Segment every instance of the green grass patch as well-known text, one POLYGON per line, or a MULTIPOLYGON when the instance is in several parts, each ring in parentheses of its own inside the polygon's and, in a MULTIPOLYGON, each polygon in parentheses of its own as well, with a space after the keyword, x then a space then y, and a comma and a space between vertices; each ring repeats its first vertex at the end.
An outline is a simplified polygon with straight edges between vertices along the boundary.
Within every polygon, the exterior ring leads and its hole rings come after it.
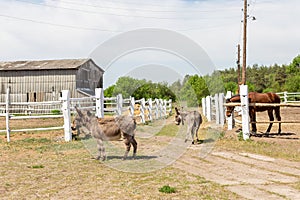
POLYGON ((175 193, 176 191, 177 190, 173 187, 168 186, 170 185, 164 185, 163 187, 159 188, 159 192, 166 193, 175 193))
POLYGON ((32 166, 28 166, 28 168, 37 169, 45 168, 44 167, 44 165, 34 165, 32 166))

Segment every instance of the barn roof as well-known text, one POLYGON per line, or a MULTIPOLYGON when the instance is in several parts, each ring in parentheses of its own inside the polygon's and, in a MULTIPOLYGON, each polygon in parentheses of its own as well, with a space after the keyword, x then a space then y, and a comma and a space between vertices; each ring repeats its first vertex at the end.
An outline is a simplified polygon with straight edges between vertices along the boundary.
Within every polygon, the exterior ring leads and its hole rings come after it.
MULTIPOLYGON (((8 71, 23 70, 42 70, 61 69, 77 69, 86 62, 91 61, 96 65, 91 59, 64 59, 60 60, 50 60, 30 61, 18 61, 4 62, 0 62, 0 71, 5 71, 10 70, 8 71)), ((99 67, 99 69, 103 70, 99 67)))

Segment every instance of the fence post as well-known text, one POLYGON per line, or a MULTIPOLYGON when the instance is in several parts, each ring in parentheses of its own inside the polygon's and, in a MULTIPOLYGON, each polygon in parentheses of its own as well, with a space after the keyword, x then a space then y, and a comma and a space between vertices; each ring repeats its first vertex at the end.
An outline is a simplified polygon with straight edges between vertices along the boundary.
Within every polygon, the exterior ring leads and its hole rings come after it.
MULTIPOLYGON (((228 125, 227 130, 232 130, 234 126, 234 113, 232 113, 230 117, 226 117, 227 123, 227 127, 228 125)), ((227 91, 226 96, 226 97, 224 98, 229 99, 232 97, 232 93, 231 91, 227 91)))
POLYGON ((118 116, 122 115, 123 100, 122 94, 118 94, 117 97, 116 102, 117 100, 117 114, 118 116))
POLYGON ((134 117, 134 112, 135 106, 134 108, 135 104, 135 100, 134 97, 130 97, 130 107, 129 108, 130 112, 130 116, 134 117))
POLYGON ((202 111, 204 116, 206 116, 206 99, 204 98, 202 98, 202 111))
POLYGON ((145 100, 143 97, 140 102, 140 115, 142 123, 145 123, 145 100))
POLYGON ((287 103, 288 99, 288 95, 286 94, 289 92, 285 91, 284 92, 284 103, 287 103))
POLYGON ((10 142, 10 131, 9 120, 10 118, 9 113, 10 97, 10 88, 8 87, 6 91, 6 128, 7 138, 7 142, 10 142))
POLYGON ((168 107, 169 109, 168 112, 170 116, 172 113, 172 99, 169 99, 168 103, 169 103, 168 107))
POLYGON ((148 118, 151 122, 152 120, 152 110, 153 106, 152 103, 152 99, 150 99, 152 98, 148 99, 148 118))
POLYGON ((159 117, 159 101, 156 97, 155 102, 155 119, 158 119, 159 117))
POLYGON ((62 104, 62 110, 64 118, 64 125, 65 141, 71 141, 72 139, 71 123, 70 108, 70 94, 69 90, 62 90, 62 96, 61 100, 63 101, 62 104))
POLYGON ((215 104, 216 118, 216 124, 220 124, 220 118, 219 103, 219 98, 218 94, 215 94, 214 101, 215 99, 215 104))
POLYGON ((242 125, 243 139, 246 140, 250 138, 249 118, 249 108, 248 91, 248 86, 246 85, 240 85, 240 96, 241 100, 242 116, 242 125))
POLYGON ((212 120, 211 109, 211 97, 209 96, 207 96, 206 99, 207 112, 207 116, 206 116, 208 121, 211 121, 212 120))
POLYGON ((224 116, 225 118, 224 109, 224 95, 225 94, 221 93, 219 95, 219 105, 220 123, 218 124, 222 124, 220 125, 224 126, 224 119, 225 121, 224 116))
POLYGON ((101 88, 95 88, 96 105, 96 117, 101 118, 105 117, 104 116, 104 98, 103 89, 101 88))
POLYGON ((167 115, 167 111, 166 113, 167 109, 167 102, 168 101, 164 100, 162 102, 163 108, 162 106, 163 110, 163 116, 166 117, 167 115))

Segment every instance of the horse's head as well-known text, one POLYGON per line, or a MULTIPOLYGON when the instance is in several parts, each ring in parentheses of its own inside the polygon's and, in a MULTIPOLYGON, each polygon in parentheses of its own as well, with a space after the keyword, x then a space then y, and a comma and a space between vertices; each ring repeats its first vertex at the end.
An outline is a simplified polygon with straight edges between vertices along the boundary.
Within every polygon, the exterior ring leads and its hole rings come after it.
MULTIPOLYGON (((231 116, 234 109, 234 106, 226 106, 226 116, 229 117, 231 116)), ((226 99, 226 103, 231 103, 233 102, 229 99, 226 99)))

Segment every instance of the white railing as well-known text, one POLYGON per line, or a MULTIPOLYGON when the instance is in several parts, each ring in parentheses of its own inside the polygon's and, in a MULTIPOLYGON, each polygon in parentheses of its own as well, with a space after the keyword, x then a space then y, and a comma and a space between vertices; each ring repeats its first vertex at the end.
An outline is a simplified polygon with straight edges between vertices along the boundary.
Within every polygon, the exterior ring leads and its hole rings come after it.
POLYGON ((99 88, 95 88, 95 96, 80 98, 70 98, 70 94, 68 90, 62 90, 62 96, 59 101, 37 102, 10 102, 10 93, 8 88, 7 91, 5 103, 0 103, 0 107, 3 112, 0 116, 5 117, 6 123, 6 130, 0 130, 0 132, 6 132, 8 143, 10 140, 10 132, 42 131, 40 130, 53 130, 64 129, 64 137, 66 142, 72 140, 71 123, 71 113, 75 113, 75 106, 76 106, 82 109, 87 109, 95 112, 95 115, 99 118, 103 118, 106 111, 117 115, 128 114, 135 117, 140 117, 142 123, 155 119, 159 119, 170 114, 172 109, 172 100, 155 99, 153 102, 152 99, 144 100, 146 99, 135 100, 133 96, 128 99, 124 99, 120 93, 117 97, 105 98, 103 94, 103 89, 99 88), (64 125, 57 127, 37 128, 25 129, 10 129, 10 120, 27 119, 32 119, 35 118, 64 118, 64 125), (12 112, 15 105, 22 105, 24 109, 30 106, 45 105, 59 107, 62 114, 54 115, 33 115, 35 110, 33 108, 30 113, 28 112, 23 112, 18 106, 19 112, 27 115, 23 116, 14 116, 12 112), (136 105, 139 105, 138 112, 137 114, 135 113, 136 105))
POLYGON ((300 102, 300 92, 288 92, 284 91, 286 92, 275 93, 279 95, 282 100, 283 103, 289 103, 296 102, 300 102))

